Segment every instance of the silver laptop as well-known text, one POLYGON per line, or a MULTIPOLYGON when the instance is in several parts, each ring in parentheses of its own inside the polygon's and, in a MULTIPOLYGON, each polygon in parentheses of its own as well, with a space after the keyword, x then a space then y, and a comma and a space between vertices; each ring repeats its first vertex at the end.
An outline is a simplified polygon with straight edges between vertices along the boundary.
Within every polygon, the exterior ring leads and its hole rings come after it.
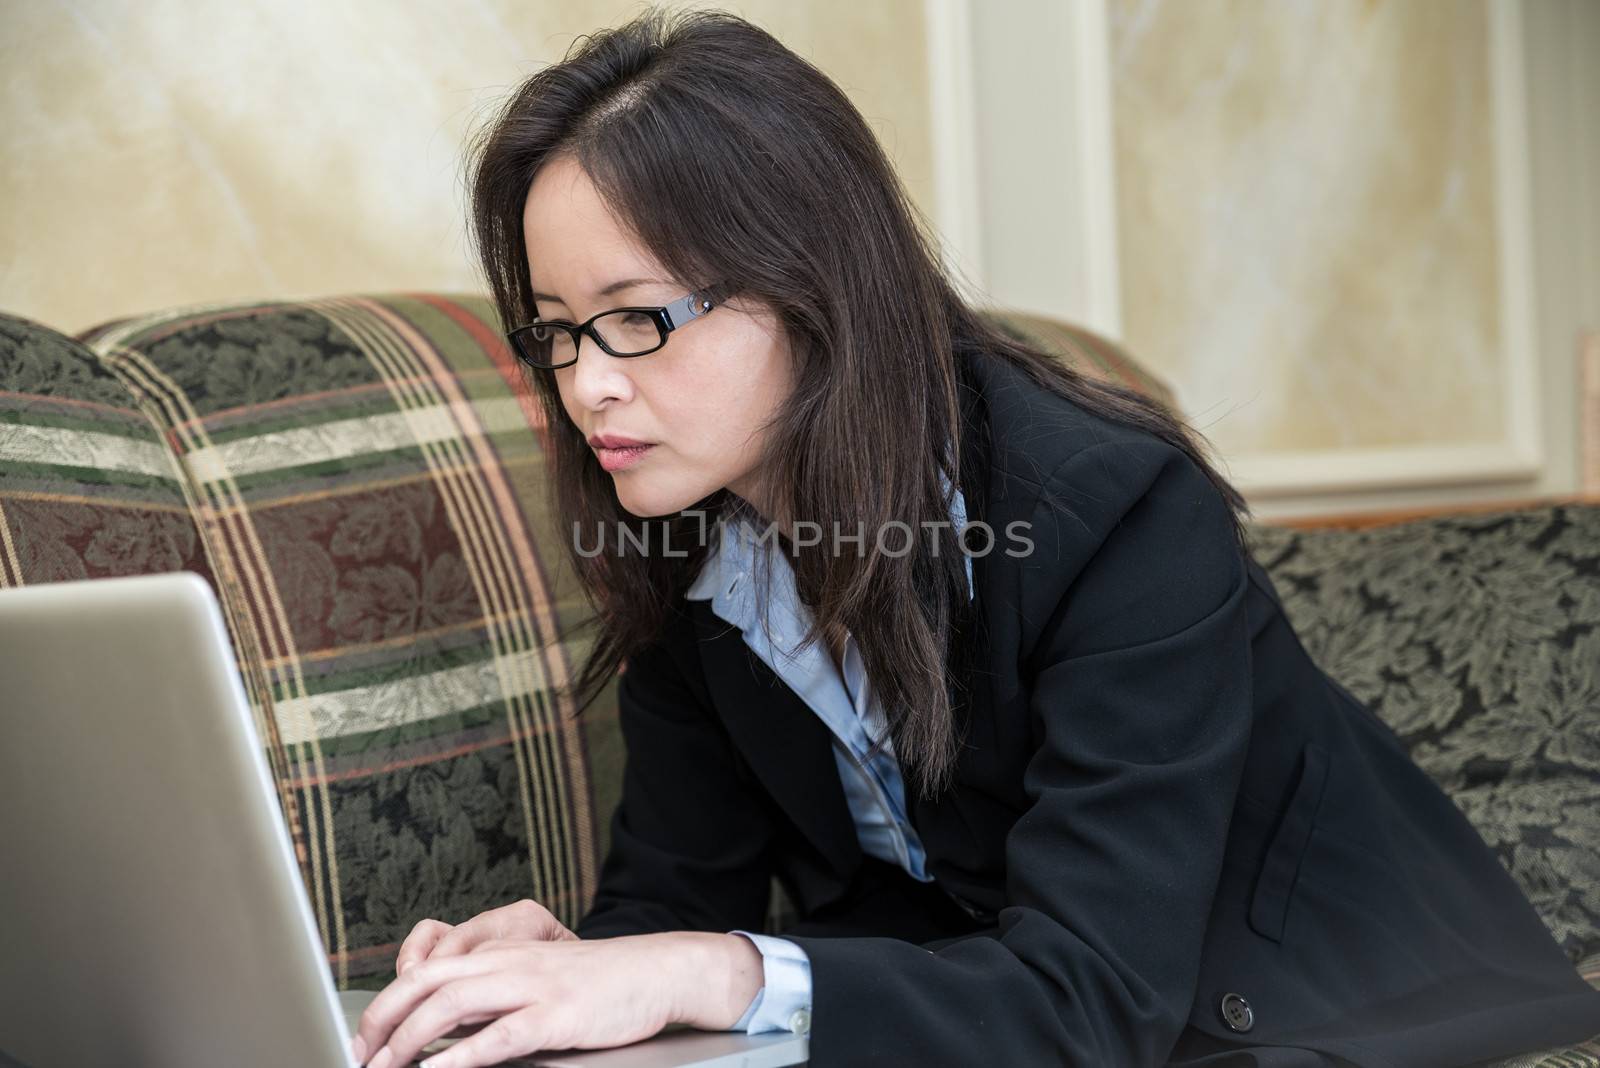
MULTIPOLYGON (((372 992, 336 991, 212 589, 198 575, 186 572, 0 589, 0 1066, 38 1068, 123 1065, 348 1068, 350 1035, 372 992)), ((806 1036, 676 1029, 619 1049, 536 1053, 511 1064, 583 1068, 764 1067, 805 1063, 806 1036)), ((425 1054, 453 1044, 441 1038, 425 1054)))

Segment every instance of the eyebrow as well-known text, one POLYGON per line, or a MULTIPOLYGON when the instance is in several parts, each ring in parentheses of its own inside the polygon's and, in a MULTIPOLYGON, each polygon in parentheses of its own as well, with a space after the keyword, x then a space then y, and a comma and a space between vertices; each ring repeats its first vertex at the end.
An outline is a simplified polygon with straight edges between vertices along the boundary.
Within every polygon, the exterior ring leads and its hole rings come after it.
MULTIPOLYGON (((636 278, 616 281, 599 290, 597 295, 604 297, 635 286, 647 284, 661 284, 658 279, 642 278, 636 278)), ((533 292, 532 297, 537 301, 544 301, 562 303, 561 298, 553 295, 537 292, 533 292)))

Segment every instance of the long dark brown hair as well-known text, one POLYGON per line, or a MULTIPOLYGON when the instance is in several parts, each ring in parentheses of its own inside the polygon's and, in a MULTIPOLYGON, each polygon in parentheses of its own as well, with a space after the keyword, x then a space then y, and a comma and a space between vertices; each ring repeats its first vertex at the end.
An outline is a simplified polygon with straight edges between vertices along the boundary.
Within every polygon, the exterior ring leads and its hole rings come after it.
MULTIPOLYGON (((622 222, 686 290, 727 280, 735 293, 774 310, 793 354, 793 390, 768 427, 760 470, 777 509, 830 530, 876 532, 892 521, 916 530, 944 530, 942 545, 923 537, 904 555, 809 552, 781 543, 794 571, 796 594, 814 618, 805 643, 848 631, 854 636, 908 780, 928 798, 947 788, 960 747, 946 683, 949 634, 967 605, 965 562, 948 524, 950 504, 940 473, 961 486, 960 352, 1008 362, 1082 408, 1151 433, 1187 452, 1229 501, 1242 548, 1244 498, 1209 463, 1195 433, 1162 404, 1127 388, 1090 378, 987 320, 958 294, 940 265, 930 228, 910 201, 872 131, 843 92, 824 73, 747 20, 719 11, 649 9, 625 25, 578 38, 563 59, 528 78, 474 138, 467 155, 472 239, 506 329, 536 318, 522 224, 526 195, 539 168, 560 153, 576 160, 622 222), (936 461, 955 445, 948 468, 936 461)), ((680 553, 567 550, 595 610, 598 634, 574 688, 582 708, 612 680, 629 655, 662 636, 715 540, 699 537, 701 518, 632 516, 620 506, 612 481, 562 407, 553 375, 529 371, 528 382, 545 410, 554 512, 564 530, 633 532, 634 545, 660 545, 665 534, 680 553)), ((713 519, 741 511, 747 503, 722 489, 692 507, 713 519)))

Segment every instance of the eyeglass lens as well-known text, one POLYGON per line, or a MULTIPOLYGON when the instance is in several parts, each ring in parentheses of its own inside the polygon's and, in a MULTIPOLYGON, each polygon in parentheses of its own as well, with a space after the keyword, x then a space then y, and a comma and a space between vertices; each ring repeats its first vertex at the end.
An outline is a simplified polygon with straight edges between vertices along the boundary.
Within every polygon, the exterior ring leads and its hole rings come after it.
MULTIPOLYGON (((618 311, 599 316, 592 325, 608 348, 618 355, 634 355, 646 353, 660 346, 663 340, 657 320, 649 314, 631 311, 618 311)), ((576 355, 574 332, 562 327, 535 323, 523 335, 522 341, 528 356, 537 364, 551 366, 570 362, 576 355)))

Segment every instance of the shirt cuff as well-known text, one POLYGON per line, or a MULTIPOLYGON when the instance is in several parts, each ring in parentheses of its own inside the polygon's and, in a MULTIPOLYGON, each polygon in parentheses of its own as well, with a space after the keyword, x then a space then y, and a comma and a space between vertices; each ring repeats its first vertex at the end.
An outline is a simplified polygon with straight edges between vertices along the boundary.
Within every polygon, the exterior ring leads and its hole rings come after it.
POLYGON ((768 935, 737 930, 728 933, 743 935, 751 940, 763 957, 764 986, 754 997, 739 1021, 730 1029, 755 1034, 777 1031, 789 1031, 800 1034, 809 1034, 811 1020, 812 988, 809 958, 803 949, 791 941, 768 935))

